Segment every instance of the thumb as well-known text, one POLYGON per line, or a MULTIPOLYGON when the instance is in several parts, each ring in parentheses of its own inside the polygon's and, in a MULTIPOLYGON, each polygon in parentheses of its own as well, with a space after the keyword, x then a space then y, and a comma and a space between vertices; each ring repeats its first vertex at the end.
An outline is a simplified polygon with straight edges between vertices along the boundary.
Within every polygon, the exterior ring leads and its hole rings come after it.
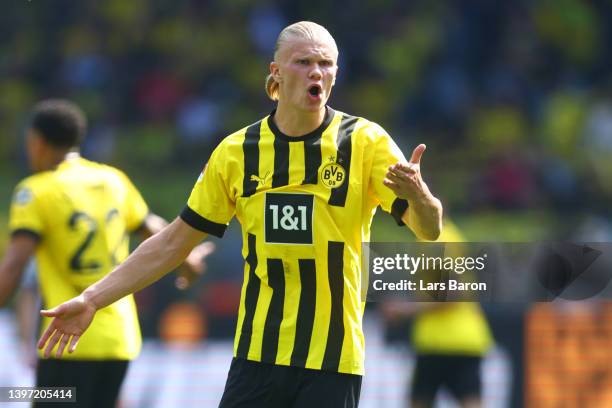
POLYGON ((422 156, 424 152, 426 149, 426 145, 424 144, 419 144, 414 150, 411 157, 410 162, 411 163, 415 164, 419 164, 422 156))
POLYGON ((54 317, 58 316, 61 312, 61 305, 51 309, 43 310, 45 309, 39 311, 42 316, 49 317, 54 317))

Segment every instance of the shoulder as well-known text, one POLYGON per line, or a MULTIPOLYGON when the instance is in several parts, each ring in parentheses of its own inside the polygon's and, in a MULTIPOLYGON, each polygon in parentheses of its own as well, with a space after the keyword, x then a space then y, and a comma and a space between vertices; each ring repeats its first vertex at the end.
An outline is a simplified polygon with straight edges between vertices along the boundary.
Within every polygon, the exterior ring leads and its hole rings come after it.
POLYGON ((14 201, 22 202, 31 201, 35 196, 38 197, 43 195, 51 188, 52 172, 46 170, 45 172, 37 173, 21 180, 16 186, 14 190, 14 201))
POLYGON ((351 115, 337 110, 336 113, 342 116, 340 127, 345 123, 349 126, 353 126, 353 136, 359 141, 366 143, 376 143, 381 139, 385 139, 390 137, 386 130, 379 124, 363 117, 351 115))
POLYGON ((232 133, 224 138, 216 147, 213 152, 212 156, 221 156, 226 159, 228 158, 235 157, 234 153, 242 152, 244 143, 246 139, 252 136, 259 136, 261 124, 265 120, 267 120, 267 115, 266 117, 244 127, 232 133))
POLYGON ((130 180, 125 172, 118 168, 111 165, 91 161, 87 161, 83 164, 91 171, 100 173, 104 177, 108 179, 130 180))
POLYGON ((91 173, 94 173, 99 180, 104 180, 114 188, 118 188, 122 189, 127 187, 128 188, 133 185, 131 180, 125 172, 118 168, 108 164, 85 160, 83 164, 91 173))
POLYGON ((388 134, 382 126, 377 123, 370 120, 364 117, 353 115, 340 111, 336 111, 336 115, 340 115, 342 117, 341 122, 350 122, 354 124, 354 129, 356 133, 366 135, 379 136, 383 135, 388 136, 388 134))
POLYGON ((245 139, 250 136, 258 136, 260 132, 262 123, 268 119, 268 116, 246 126, 224 138, 220 145, 231 146, 239 145, 241 146, 245 139))

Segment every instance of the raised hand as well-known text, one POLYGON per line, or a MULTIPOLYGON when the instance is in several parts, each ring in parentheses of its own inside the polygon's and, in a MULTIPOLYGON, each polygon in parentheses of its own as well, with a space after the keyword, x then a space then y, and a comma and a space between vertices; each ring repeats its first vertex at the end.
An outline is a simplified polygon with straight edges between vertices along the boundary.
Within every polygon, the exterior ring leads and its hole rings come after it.
POLYGON ((414 149, 409 163, 399 162, 389 167, 386 177, 383 181, 384 185, 393 190, 397 197, 411 201, 418 200, 430 195, 429 189, 421 177, 420 162, 423 154, 426 148, 426 144, 420 144, 414 149))
POLYGON ((51 323, 40 338, 37 347, 42 350, 46 346, 44 354, 45 359, 49 357, 55 345, 59 343, 55 356, 57 358, 61 357, 67 345, 69 344, 68 351, 70 354, 74 351, 81 336, 89 326, 96 312, 95 306, 87 301, 81 295, 63 303, 52 309, 48 310, 41 310, 41 315, 54 318, 51 323))
POLYGON ((184 290, 190 287, 198 277, 205 273, 206 269, 206 265, 205 258, 215 251, 216 247, 214 243, 210 241, 205 241, 194 248, 184 262, 179 268, 177 272, 178 276, 175 281, 175 286, 179 289, 184 290))

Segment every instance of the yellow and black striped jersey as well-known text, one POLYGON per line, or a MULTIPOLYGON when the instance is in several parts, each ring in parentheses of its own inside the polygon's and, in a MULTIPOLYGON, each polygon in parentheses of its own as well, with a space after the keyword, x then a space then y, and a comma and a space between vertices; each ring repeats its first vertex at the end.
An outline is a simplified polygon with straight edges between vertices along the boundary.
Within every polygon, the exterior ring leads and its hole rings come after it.
POLYGON ((271 115, 225 138, 213 152, 203 172, 195 185, 181 218, 193 227, 220 237, 234 214, 242 226, 245 271, 234 349, 235 356, 255 361, 356 374, 364 374, 363 306, 361 272, 362 242, 369 240, 371 220, 379 204, 400 222, 408 203, 397 198, 383 183, 388 167, 405 158, 388 134, 378 125, 365 119, 328 109, 324 121, 318 129, 302 137, 287 137, 276 126, 271 115))
MULTIPOLYGON (((104 276, 127 257, 129 249, 128 232, 138 229, 142 224, 148 212, 147 204, 125 174, 116 169, 75 156, 64 160, 55 170, 38 173, 23 180, 16 188, 11 207, 9 225, 12 234, 27 233, 39 239, 36 255, 39 282, 44 308, 53 307, 80 294, 84 289, 104 276)), ((138 353, 142 344, 134 300, 131 295, 99 311, 88 330, 79 341, 79 347, 71 354, 63 354, 63 359, 133 359, 138 353)), ((42 331, 52 320, 44 317, 42 331)))

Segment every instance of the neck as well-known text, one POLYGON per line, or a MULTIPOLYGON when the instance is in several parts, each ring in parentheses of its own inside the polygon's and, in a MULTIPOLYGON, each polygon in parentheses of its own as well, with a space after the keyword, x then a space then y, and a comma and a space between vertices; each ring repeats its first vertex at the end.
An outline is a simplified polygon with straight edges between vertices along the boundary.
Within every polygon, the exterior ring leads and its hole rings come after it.
POLYGON ((312 112, 307 112, 292 110, 288 108, 283 104, 279 102, 275 113, 273 119, 276 125, 282 133, 288 136, 293 136, 297 137, 305 135, 317 129, 324 121, 326 110, 324 105, 320 110, 312 112))
POLYGON ((79 150, 71 150, 67 151, 63 150, 57 150, 50 153, 46 161, 45 170, 51 170, 57 167, 61 163, 66 160, 68 160, 80 157, 79 150))

